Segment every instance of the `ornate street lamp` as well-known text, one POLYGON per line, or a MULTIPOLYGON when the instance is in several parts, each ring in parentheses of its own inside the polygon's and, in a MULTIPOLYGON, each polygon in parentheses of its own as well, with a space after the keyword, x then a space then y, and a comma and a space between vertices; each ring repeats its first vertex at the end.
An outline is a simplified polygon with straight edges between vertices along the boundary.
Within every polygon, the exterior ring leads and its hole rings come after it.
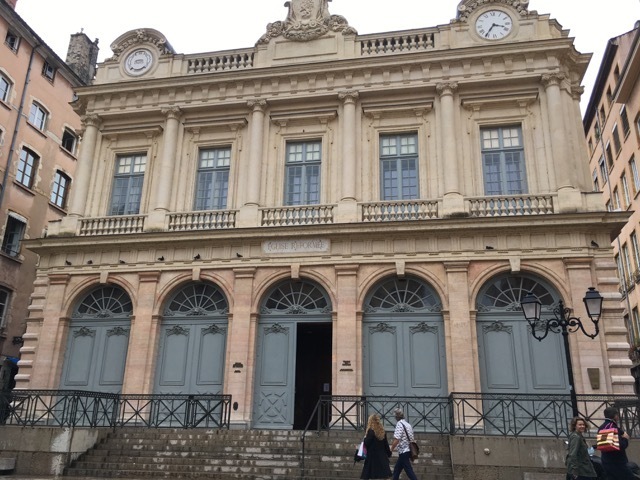
POLYGON ((524 316, 530 326, 533 337, 540 341, 547 337, 550 331, 556 333, 562 333, 567 367, 573 416, 578 416, 577 398, 574 385, 574 379, 568 338, 568 334, 581 330, 583 334, 592 339, 599 335, 599 322, 602 310, 603 296, 593 287, 589 287, 583 299, 588 315, 594 326, 594 333, 587 333, 581 320, 577 317, 571 316, 571 309, 565 307, 561 299, 553 312, 553 318, 542 320, 541 315, 542 304, 532 292, 526 295, 521 301, 521 305, 524 316))

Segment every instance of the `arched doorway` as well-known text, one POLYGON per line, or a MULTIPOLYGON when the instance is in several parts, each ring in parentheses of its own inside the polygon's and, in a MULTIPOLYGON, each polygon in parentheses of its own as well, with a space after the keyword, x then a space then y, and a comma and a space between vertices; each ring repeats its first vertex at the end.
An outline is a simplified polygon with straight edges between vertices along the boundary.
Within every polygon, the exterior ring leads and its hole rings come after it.
POLYGON ((331 395, 332 363, 332 334, 331 303, 325 291, 315 283, 305 280, 289 280, 279 284, 268 293, 262 303, 258 328, 253 416, 253 425, 258 428, 299 429, 304 428, 317 402, 319 395, 331 395))
POLYGON ((101 286, 92 290, 79 301, 73 310, 66 347, 60 389, 71 389, 113 393, 120 393, 122 388, 128 347, 130 328, 130 317, 132 313, 132 303, 126 292, 117 286, 101 286))
POLYGON ((365 301, 363 323, 363 387, 365 395, 376 396, 410 396, 433 397, 447 396, 446 357, 444 335, 444 324, 442 314, 442 304, 436 292, 420 279, 410 277, 388 279, 375 286, 365 301))
POLYGON ((168 299, 162 320, 154 386, 154 393, 163 394, 222 394, 223 386, 228 316, 228 303, 223 293, 213 284, 198 282, 184 286, 168 299))
POLYGON ((503 274, 492 279, 480 290, 477 300, 477 331, 480 379, 483 394, 497 394, 490 400, 485 399, 483 408, 490 428, 526 433, 527 429, 536 428, 531 416, 536 416, 536 422, 543 423, 546 415, 553 421, 553 417, 559 413, 566 416, 568 412, 557 412, 546 403, 538 403, 534 396, 538 394, 569 394, 569 382, 566 367, 562 335, 551 334, 541 342, 534 338, 522 313, 520 301, 530 292, 541 301, 543 314, 550 315, 560 298, 557 292, 548 284, 535 276, 523 274, 519 275, 503 274), (529 395, 524 397, 519 394, 529 395))

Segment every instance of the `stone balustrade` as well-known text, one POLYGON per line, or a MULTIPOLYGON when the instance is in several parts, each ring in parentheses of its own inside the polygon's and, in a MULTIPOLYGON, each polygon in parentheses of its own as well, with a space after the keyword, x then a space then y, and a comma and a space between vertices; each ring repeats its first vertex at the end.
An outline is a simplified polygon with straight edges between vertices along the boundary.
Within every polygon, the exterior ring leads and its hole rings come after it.
POLYGON ((212 53, 209 57, 200 55, 191 57, 187 57, 187 74, 209 73, 221 71, 240 70, 253 68, 254 54, 254 49, 248 49, 244 50, 238 50, 212 53))
POLYGON ((237 211, 233 210, 219 210, 215 211, 205 211, 187 212, 173 213, 169 214, 168 231, 188 231, 201 230, 224 229, 235 228, 236 224, 236 217, 237 211))
MULTIPOLYGON (((555 213, 554 195, 524 195, 466 198, 465 203, 467 212, 470 217, 497 217, 535 215, 549 215, 555 213)), ((440 204, 438 200, 402 200, 398 201, 366 202, 358 204, 358 220, 364 223, 379 222, 421 221, 441 218, 440 204)), ((260 209, 260 227, 272 227, 331 224, 335 223, 334 213, 335 205, 305 205, 303 206, 286 206, 260 209)), ((209 211, 175 212, 167 214, 166 231, 190 231, 232 229, 237 228, 238 210, 213 210, 209 211)), ((129 215, 127 216, 112 216, 80 219, 77 236, 90 236, 143 233, 145 225, 146 215, 129 215)))
POLYGON ((383 54, 432 50, 435 45, 435 32, 423 31, 418 32, 414 31, 412 32, 399 32, 385 37, 373 36, 366 36, 359 39, 361 56, 371 56, 383 54))
POLYGON ((111 235, 124 234, 134 234, 143 232, 146 215, 129 215, 127 216, 114 216, 87 218, 81 218, 78 235, 81 236, 111 235))

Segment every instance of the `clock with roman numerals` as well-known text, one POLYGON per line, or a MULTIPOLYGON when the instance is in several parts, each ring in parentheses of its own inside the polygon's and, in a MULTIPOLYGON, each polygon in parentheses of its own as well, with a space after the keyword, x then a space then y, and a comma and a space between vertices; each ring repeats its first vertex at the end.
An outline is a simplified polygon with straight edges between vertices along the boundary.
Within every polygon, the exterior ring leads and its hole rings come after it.
POLYGON ((480 15, 476 20, 475 24, 476 32, 481 38, 488 40, 500 40, 506 37, 512 31, 513 23, 509 14, 501 10, 488 10, 480 15))

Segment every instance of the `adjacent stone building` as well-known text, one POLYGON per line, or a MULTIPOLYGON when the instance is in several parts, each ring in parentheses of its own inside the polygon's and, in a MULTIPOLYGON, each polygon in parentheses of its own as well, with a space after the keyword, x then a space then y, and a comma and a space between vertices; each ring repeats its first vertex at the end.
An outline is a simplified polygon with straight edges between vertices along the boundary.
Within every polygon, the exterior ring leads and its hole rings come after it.
POLYGON ((73 182, 81 125, 80 118, 71 106, 75 88, 88 82, 93 73, 98 47, 83 34, 77 34, 70 45, 70 53, 80 50, 92 51, 93 62, 77 63, 73 69, 59 58, 14 10, 15 2, 0 1, 0 36, 3 42, 0 46, 0 234, 2 241, 0 252, 0 367, 7 358, 17 359, 23 339, 38 258, 37 254, 24 248, 23 239, 46 237, 47 223, 62 218, 66 212, 70 187, 73 182))
POLYGON ((633 384, 611 241, 628 219, 627 213, 607 211, 592 186, 580 117, 581 82, 590 57, 576 51, 568 31, 548 15, 529 10, 528 1, 465 1, 451 5, 453 20, 447 25, 361 36, 347 18, 329 13, 328 0, 291 0, 285 20, 270 23, 254 47, 213 53, 177 54, 162 33, 148 28, 126 32, 112 43, 113 56, 100 64, 93 84, 77 89, 76 109, 82 116, 84 133, 67 218, 49 225, 48 236, 28 242, 40 261, 21 357, 17 388, 76 389, 131 393, 227 393, 233 397, 232 422, 242 427, 287 428, 304 426, 319 395, 447 396, 451 392, 518 393, 567 393, 573 380, 577 393, 630 393, 633 384), (569 377, 560 335, 551 335, 541 343, 533 338, 519 308, 523 296, 533 291, 548 316, 560 300, 589 323, 581 301, 588 287, 596 287, 606 299, 596 340, 578 334, 569 337, 574 378, 569 377))
POLYGON ((637 285, 640 281, 640 247, 638 241, 640 174, 637 166, 640 161, 640 87, 638 83, 640 64, 640 26, 637 22, 634 29, 610 40, 607 45, 593 91, 584 118, 584 128, 590 155, 590 167, 594 191, 601 191, 608 210, 629 212, 630 218, 612 245, 617 263, 619 276, 619 288, 631 346, 629 354, 634 363, 633 373, 636 380, 636 393, 640 393, 640 372, 637 367, 640 362, 640 315, 639 310, 640 294, 637 285))

